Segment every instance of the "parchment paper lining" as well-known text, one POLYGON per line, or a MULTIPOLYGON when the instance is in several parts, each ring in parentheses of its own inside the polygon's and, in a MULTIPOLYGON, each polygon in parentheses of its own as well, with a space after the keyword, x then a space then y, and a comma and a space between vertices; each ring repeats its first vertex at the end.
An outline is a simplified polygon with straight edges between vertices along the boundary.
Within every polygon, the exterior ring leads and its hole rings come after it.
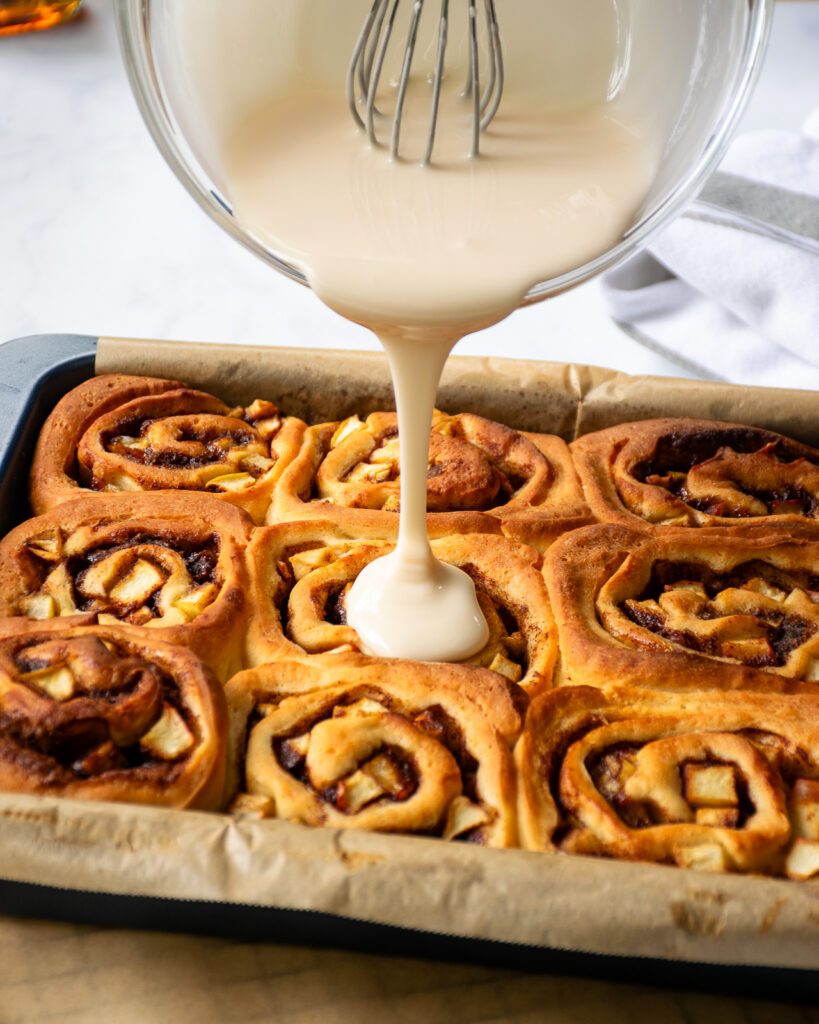
MULTIPOLYGON (((452 356, 444 372, 438 403, 443 410, 475 412, 519 429, 555 433, 568 439, 621 422, 667 416, 691 416, 748 423, 780 432, 819 446, 819 403, 815 392, 741 386, 658 377, 637 377, 596 367, 558 363, 452 356)), ((119 372, 177 378, 238 404, 254 397, 270 398, 291 414, 314 421, 340 419, 356 412, 363 414, 394 406, 386 360, 380 353, 101 339, 97 350, 96 373, 119 372)))
POLYGON ((819 950, 819 889, 785 881, 704 874, 667 867, 571 856, 490 850, 428 839, 315 829, 274 821, 233 820, 223 815, 11 795, 0 797, 0 875, 6 879, 119 894, 203 900, 326 912, 356 919, 463 936, 590 952, 731 964, 816 967, 819 950))

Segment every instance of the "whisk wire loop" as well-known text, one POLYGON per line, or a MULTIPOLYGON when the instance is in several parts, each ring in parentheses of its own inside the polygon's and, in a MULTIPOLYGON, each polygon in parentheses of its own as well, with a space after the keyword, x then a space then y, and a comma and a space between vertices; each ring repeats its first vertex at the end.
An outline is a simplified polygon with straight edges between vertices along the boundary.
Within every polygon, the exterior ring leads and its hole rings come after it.
POLYGON ((420 21, 424 6, 426 0, 415 0, 399 83, 392 133, 391 148, 391 156, 394 160, 398 155, 401 128, 403 113, 417 40, 420 21))
MULTIPOLYGON (((374 74, 371 72, 366 82, 366 128, 371 145, 379 145, 375 127, 375 118, 379 113, 376 103, 377 91, 394 26, 400 0, 392 0, 392 5, 383 36, 375 39, 373 48, 374 64, 374 74)), ((385 14, 391 0, 383 0, 385 14)), ((379 23, 383 25, 383 16, 379 23)))
MULTIPOLYGON (((495 0, 467 0, 468 32, 468 67, 467 82, 463 94, 471 109, 471 157, 478 157, 480 150, 480 136, 491 124, 499 109, 505 84, 504 61, 495 0), (488 57, 486 79, 482 82, 479 12, 482 7, 488 57)), ((377 122, 388 117, 379 110, 377 101, 401 0, 373 0, 352 54, 347 76, 346 90, 348 103, 356 125, 366 132, 372 145, 381 145, 377 122)), ((413 67, 426 0, 414 0, 401 62, 390 134, 389 150, 393 159, 399 158, 405 105, 411 84, 413 67)), ((446 60, 449 32, 451 0, 441 0, 435 60, 430 82, 432 90, 430 120, 422 161, 425 166, 432 162, 438 128, 443 83, 446 76, 446 60)))
POLYGON ((469 73, 469 82, 473 108, 471 158, 475 158, 479 155, 481 123, 481 95, 477 19, 476 0, 469 0, 468 16, 469 20, 470 50, 469 73))
POLYGON ((449 0, 442 0, 442 8, 439 29, 437 54, 433 85, 433 92, 430 129, 423 161, 423 165, 427 165, 431 162, 435 141, 439 111, 441 90, 444 76, 445 60, 448 36, 449 0))
POLYGON ((365 128, 364 121, 359 113, 355 85, 357 73, 362 72, 361 83, 364 85, 362 56, 365 52, 379 8, 382 6, 382 0, 373 0, 371 7, 356 43, 348 70, 346 86, 347 101, 353 116, 358 126, 363 129, 365 128))
POLYGON ((488 31, 490 36, 490 70, 489 77, 481 105, 481 131, 486 130, 498 112, 505 85, 505 72, 503 52, 500 35, 500 30, 496 12, 495 0, 485 0, 488 31))

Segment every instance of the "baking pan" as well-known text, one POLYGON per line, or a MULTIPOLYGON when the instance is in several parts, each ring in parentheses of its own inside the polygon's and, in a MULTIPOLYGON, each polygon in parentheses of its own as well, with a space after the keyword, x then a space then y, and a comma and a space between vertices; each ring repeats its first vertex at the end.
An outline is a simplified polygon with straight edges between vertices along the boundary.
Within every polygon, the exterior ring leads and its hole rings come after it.
MULTIPOLYGON (((288 908, 254 905, 244 896, 233 901, 132 894, 121 891, 90 892, 91 886, 70 888, 60 882, 61 844, 70 850, 71 822, 83 816, 82 804, 66 802, 62 820, 54 801, 28 797, 6 798, 0 830, 12 848, 5 861, 13 862, 17 834, 2 827, 50 823, 41 840, 51 860, 51 872, 40 879, 20 868, 0 882, 0 913, 53 918, 106 925, 173 930, 471 962, 529 970, 591 975, 609 979, 807 1002, 819 1000, 819 975, 815 970, 730 963, 730 948, 720 954, 721 963, 700 963, 684 948, 679 961, 665 957, 602 955, 563 947, 560 938, 534 945, 400 927, 403 918, 387 923, 298 908, 298 898, 288 908)), ((5 402, 0 403, 0 528, 4 532, 28 516, 25 479, 39 429, 56 400, 95 372, 97 338, 57 334, 19 339, 0 347, 0 374, 5 402)), ((588 861, 588 891, 575 894, 584 905, 587 924, 599 890, 596 926, 605 929, 611 909, 611 885, 644 877, 647 883, 693 875, 675 868, 588 861)), ((396 850, 395 871, 417 850, 425 858, 441 849, 437 841, 361 835, 337 842, 315 834, 316 847, 338 847, 345 862, 375 857, 372 851, 396 850)), ((728 898, 722 895, 747 883, 749 891, 779 903, 800 901, 801 887, 789 882, 694 876, 705 908, 728 898)), ((132 808, 129 814, 152 834, 151 817, 172 831, 171 813, 132 808)), ((819 933, 819 888, 804 886, 805 917, 819 933)), ((473 850, 470 860, 491 857, 493 869, 507 856, 532 860, 543 856, 516 852, 473 850)), ((687 921, 697 941, 708 942, 711 917, 687 921)), ((268 835, 285 838, 301 827, 278 823, 253 823, 248 829, 273 825, 268 835)), ((164 375, 163 360, 151 363, 152 349, 146 346, 140 372, 164 375)), ((218 832, 214 815, 198 815, 204 831, 218 832)), ((129 833, 128 844, 139 849, 138 826, 129 833)), ((597 376, 589 370, 593 381, 619 380, 621 375, 597 376)), ((110 833, 102 824, 96 829, 97 843, 110 833)), ((800 919, 788 935, 789 942, 805 923, 800 919)), ((101 876, 101 888, 117 889, 101 876)), ((572 904, 572 892, 563 894, 566 905, 572 904)), ((389 851, 383 870, 391 872, 389 851)), ((268 350, 268 358, 275 363, 275 350, 268 350)), ((644 949, 654 949, 647 935, 644 949)), ((161 342, 165 351, 176 346, 161 342)))
POLYGON ((4 534, 15 525, 28 517, 27 476, 39 430, 52 408, 63 395, 93 375, 97 338, 77 335, 42 335, 12 340, 0 346, 0 498, 0 532, 4 534))

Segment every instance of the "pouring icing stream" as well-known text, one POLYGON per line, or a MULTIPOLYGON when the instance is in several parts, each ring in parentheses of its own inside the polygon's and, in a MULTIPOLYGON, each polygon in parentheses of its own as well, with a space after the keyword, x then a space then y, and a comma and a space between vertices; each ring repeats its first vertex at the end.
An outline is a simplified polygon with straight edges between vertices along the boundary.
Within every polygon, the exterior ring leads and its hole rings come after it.
MULTIPOLYGON (((371 653, 423 660, 465 660, 484 646, 488 633, 469 575, 435 560, 425 532, 429 432, 440 374, 450 350, 462 336, 501 320, 519 305, 531 286, 584 263, 618 242, 646 195, 656 170, 657 151, 637 124, 618 119, 605 102, 561 110, 525 91, 508 90, 496 120, 482 138, 480 159, 468 160, 470 122, 454 74, 442 99, 435 163, 428 168, 411 158, 392 162, 381 148, 371 147, 351 122, 343 88, 329 89, 324 82, 303 82, 249 114, 223 147, 224 171, 235 215, 249 230, 302 267, 318 296, 340 313, 377 333, 390 361, 398 412, 401 453, 401 507, 398 545, 392 554, 369 565, 347 595, 347 618, 371 653)), ((428 96, 421 81, 409 97, 402 128, 402 153, 422 153, 428 126, 428 96)))

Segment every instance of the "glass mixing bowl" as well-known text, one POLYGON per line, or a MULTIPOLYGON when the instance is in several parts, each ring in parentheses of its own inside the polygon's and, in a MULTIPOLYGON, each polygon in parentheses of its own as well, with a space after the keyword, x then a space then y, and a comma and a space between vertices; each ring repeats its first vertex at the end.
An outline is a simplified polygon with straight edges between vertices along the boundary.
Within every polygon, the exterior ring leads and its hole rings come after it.
MULTIPOLYGON (((536 0, 539 19, 546 10, 551 31, 527 42, 542 52, 542 65, 558 86, 566 80, 586 81, 584 62, 604 34, 616 53, 602 85, 607 99, 640 112, 662 141, 661 167, 649 195, 620 242, 591 261, 532 288, 524 301, 528 304, 564 291, 622 262, 644 244, 696 196, 722 156, 756 81, 765 50, 774 0, 536 0), (578 7, 567 7, 582 2, 584 19, 576 18, 578 7)), ((234 238, 291 279, 307 285, 304 273, 235 218, 211 128, 229 117, 232 104, 252 101, 252 93, 294 59, 277 38, 275 19, 289 6, 312 5, 315 31, 330 31, 341 62, 351 51, 371 0, 164 0, 115 0, 120 36, 129 77, 144 119, 164 157, 199 205, 234 238), (214 87, 212 70, 227 91, 214 87)), ((500 24, 528 17, 523 0, 496 0, 500 24)), ((506 52, 507 65, 514 66, 515 52, 506 52)), ((332 74, 344 74, 342 64, 332 74)))

